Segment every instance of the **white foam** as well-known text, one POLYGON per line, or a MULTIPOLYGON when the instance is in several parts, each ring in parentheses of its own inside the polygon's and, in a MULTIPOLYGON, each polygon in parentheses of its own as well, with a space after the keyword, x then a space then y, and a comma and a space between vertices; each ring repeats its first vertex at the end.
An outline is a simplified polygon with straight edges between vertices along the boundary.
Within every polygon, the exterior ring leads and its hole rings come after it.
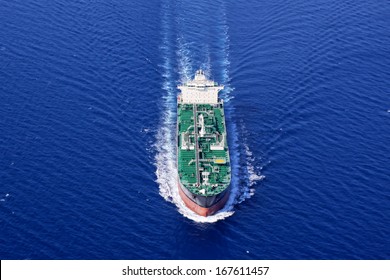
POLYGON ((248 145, 244 142, 243 146, 244 145, 246 153, 246 165, 248 176, 249 182, 249 186, 253 186, 257 181, 261 180, 266 177, 265 176, 258 173, 256 171, 253 165, 253 163, 255 160, 251 151, 248 145))
POLYGON ((4 198, 2 198, 1 197, 0 202, 4 202, 7 200, 5 198, 9 197, 11 195, 8 193, 7 192, 4 196, 4 198))
POLYGON ((209 45, 206 45, 205 47, 205 51, 206 55, 205 56, 205 60, 201 65, 201 69, 203 69, 205 74, 207 77, 211 77, 212 73, 211 68, 211 61, 210 54, 209 45))
POLYGON ((180 78, 180 82, 183 83, 191 79, 192 74, 193 76, 193 71, 191 63, 190 53, 189 49, 189 45, 185 40, 183 36, 181 36, 177 38, 178 49, 177 51, 178 67, 180 78))

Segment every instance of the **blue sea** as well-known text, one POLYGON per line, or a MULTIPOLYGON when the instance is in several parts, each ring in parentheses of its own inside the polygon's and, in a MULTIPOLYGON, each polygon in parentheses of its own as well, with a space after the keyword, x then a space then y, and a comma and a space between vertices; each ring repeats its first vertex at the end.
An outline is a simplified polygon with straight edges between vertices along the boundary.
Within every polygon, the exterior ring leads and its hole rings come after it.
POLYGON ((0 0, 0 259, 390 259, 390 8, 388 0, 249 0, 245 1, 135 0, 0 0), (204 69, 211 79, 226 86, 220 95, 225 101, 227 128, 233 174, 232 192, 225 208, 211 218, 200 217, 185 208, 178 195, 175 144, 177 85, 191 77, 198 68, 204 69))

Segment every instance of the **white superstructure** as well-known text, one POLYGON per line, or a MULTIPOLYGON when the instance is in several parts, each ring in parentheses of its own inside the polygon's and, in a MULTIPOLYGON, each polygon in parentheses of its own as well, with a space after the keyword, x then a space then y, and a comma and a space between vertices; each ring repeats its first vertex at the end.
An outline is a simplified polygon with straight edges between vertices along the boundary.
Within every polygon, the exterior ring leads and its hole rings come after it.
POLYGON ((213 81, 207 79, 203 71, 202 70, 198 70, 195 75, 194 80, 189 81, 182 85, 178 86, 182 93, 179 97, 181 103, 194 104, 218 104, 218 92, 223 89, 223 86, 219 86, 218 84, 213 81))

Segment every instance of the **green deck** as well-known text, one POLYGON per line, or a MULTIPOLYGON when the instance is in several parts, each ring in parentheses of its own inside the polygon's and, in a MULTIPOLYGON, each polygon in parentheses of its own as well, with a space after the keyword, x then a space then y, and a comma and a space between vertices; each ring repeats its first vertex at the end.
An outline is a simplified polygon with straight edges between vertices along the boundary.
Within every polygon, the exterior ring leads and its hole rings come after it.
POLYGON ((178 103, 178 171, 181 183, 194 194, 209 196, 215 195, 225 190, 230 185, 230 160, 226 137, 225 120, 224 115, 223 102, 214 105, 204 104, 186 104, 178 103), (203 117, 203 136, 201 129, 201 114, 203 117))

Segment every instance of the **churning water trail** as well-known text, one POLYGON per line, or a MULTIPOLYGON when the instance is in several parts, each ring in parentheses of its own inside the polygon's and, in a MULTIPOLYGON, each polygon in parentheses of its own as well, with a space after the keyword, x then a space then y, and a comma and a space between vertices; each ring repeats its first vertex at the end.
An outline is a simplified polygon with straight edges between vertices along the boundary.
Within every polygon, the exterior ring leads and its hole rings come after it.
POLYGON ((234 206, 248 198, 254 193, 252 186, 264 177, 257 174, 253 165, 254 160, 248 144, 241 137, 234 118, 233 93, 234 89, 230 83, 229 68, 230 64, 229 57, 229 37, 224 4, 220 3, 221 12, 217 13, 218 17, 214 25, 213 33, 217 39, 215 43, 215 64, 211 60, 211 53, 212 43, 192 41, 191 35, 186 36, 186 30, 185 17, 175 15, 173 8, 167 0, 162 7, 162 39, 161 50, 163 59, 162 70, 163 82, 162 86, 163 94, 163 113, 161 125, 157 132, 155 148, 156 152, 155 160, 157 181, 161 195, 167 200, 175 204, 182 215, 197 222, 204 223, 212 223, 226 218, 234 214, 234 206), (224 208, 211 217, 202 217, 189 210, 184 204, 178 193, 177 179, 176 148, 176 112, 177 84, 184 82, 192 78, 195 69, 203 66, 208 76, 212 76, 212 69, 213 65, 215 74, 226 88, 220 93, 225 102, 225 111, 228 133, 232 172, 231 194, 224 208))
POLYGON ((162 105, 163 107, 163 113, 162 122, 157 134, 155 147, 157 152, 155 159, 157 182, 160 187, 160 194, 168 201, 173 199, 174 194, 171 192, 175 190, 170 186, 176 181, 175 168, 175 148, 173 144, 175 139, 174 130, 175 132, 175 115, 172 109, 171 109, 174 103, 174 87, 172 73, 171 69, 174 68, 172 58, 172 43, 170 39, 172 32, 172 27, 169 21, 172 17, 170 6, 166 2, 162 9, 162 33, 163 35, 162 44, 160 48, 164 59, 163 63, 161 66, 162 70, 163 82, 162 89, 164 93, 162 105))
POLYGON ((217 25, 218 29, 218 34, 224 34, 218 38, 220 39, 218 45, 221 46, 221 50, 217 53, 220 53, 219 74, 222 78, 222 83, 225 87, 221 95, 225 103, 225 109, 226 121, 228 128, 228 134, 231 160, 233 177, 232 178, 232 193, 228 202, 223 210, 232 211, 234 206, 238 203, 240 203, 254 194, 254 186, 256 182, 264 178, 265 177, 258 173, 253 165, 255 160, 245 137, 242 136, 243 128, 239 130, 235 116, 234 98, 234 88, 231 84, 230 71, 230 46, 229 27, 227 23, 227 18, 225 6, 223 2, 220 8, 218 22, 222 24, 217 25))

